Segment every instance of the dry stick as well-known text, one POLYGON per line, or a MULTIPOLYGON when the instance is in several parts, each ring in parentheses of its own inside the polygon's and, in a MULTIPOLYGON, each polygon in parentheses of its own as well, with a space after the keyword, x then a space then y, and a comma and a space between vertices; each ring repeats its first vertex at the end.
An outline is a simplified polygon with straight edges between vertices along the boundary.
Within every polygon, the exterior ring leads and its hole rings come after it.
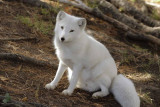
POLYGON ((137 30, 137 31, 141 31, 152 35, 160 38, 160 27, 150 27, 143 24, 139 23, 133 18, 123 14, 119 12, 119 11, 115 6, 108 2, 104 0, 103 0, 99 3, 101 4, 97 7, 105 14, 109 14, 112 15, 113 18, 125 24, 131 28, 137 30))
POLYGON ((37 38, 35 37, 25 37, 27 38, 22 37, 20 38, 7 38, 3 39, 5 38, 0 38, 0 41, 28 41, 32 40, 37 41, 37 38))
POLYGON ((53 69, 57 69, 57 65, 55 63, 46 61, 39 60, 29 57, 18 54, 6 53, 0 53, 0 59, 10 60, 22 62, 30 64, 33 64, 39 66, 44 66, 42 67, 46 66, 53 67, 53 69))
POLYGON ((84 11, 97 17, 105 21, 106 21, 111 24, 115 26, 115 27, 120 29, 125 32, 125 35, 120 35, 123 36, 127 36, 131 38, 132 39, 139 40, 143 41, 150 42, 159 46, 160 46, 160 39, 157 38, 151 35, 148 35, 143 33, 137 32, 138 31, 132 29, 126 25, 118 21, 103 14, 102 11, 101 11, 97 8, 92 9, 92 8, 87 7, 87 9, 85 6, 85 10, 82 4, 78 4, 71 1, 65 0, 59 0, 59 2, 67 4, 72 5, 84 11))
POLYGON ((146 15, 142 12, 138 10, 133 6, 126 0, 111 0, 112 5, 113 3, 116 7, 120 7, 124 9, 122 10, 127 13, 128 14, 129 14, 134 17, 134 18, 147 25, 152 27, 156 27, 160 26, 160 21, 155 20, 146 15))

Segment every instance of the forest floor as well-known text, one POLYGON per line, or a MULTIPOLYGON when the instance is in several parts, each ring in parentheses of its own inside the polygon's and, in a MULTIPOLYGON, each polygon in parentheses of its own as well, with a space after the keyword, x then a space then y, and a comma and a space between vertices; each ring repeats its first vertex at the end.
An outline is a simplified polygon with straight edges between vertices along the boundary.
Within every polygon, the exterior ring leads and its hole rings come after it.
MULTIPOLYGON (((91 34, 99 41, 105 45, 109 50, 116 62, 119 63, 118 71, 123 74, 134 82, 137 91, 140 97, 141 101, 141 107, 160 107, 160 58, 158 53, 160 53, 157 49, 149 48, 150 46, 146 43, 134 42, 128 39, 119 36, 124 34, 122 32, 106 22, 105 22, 72 7, 72 11, 70 13, 77 16, 85 17, 88 23, 87 28, 87 32, 91 34)), ((60 107, 68 106, 103 107, 118 107, 120 106, 115 100, 112 94, 102 98, 97 99, 93 99, 91 93, 78 89, 75 90, 72 96, 65 96, 60 93, 69 86, 68 85, 66 74, 65 74, 55 90, 47 90, 43 87, 48 83, 55 77, 56 69, 49 67, 43 67, 34 65, 27 63, 23 63, 13 60, 12 61, 6 60, 0 60, 0 95, 4 97, 7 92, 10 95, 12 100, 18 101, 26 103, 30 102, 33 103, 39 103, 51 107, 55 106, 60 107)), ((18 2, 10 2, 4 1, 2 4, 0 1, 0 39, 9 38, 34 37, 38 40, 22 41, 24 40, 16 41, 0 41, 0 53, 11 53, 18 54, 45 61, 54 62, 58 65, 58 60, 56 57, 54 48, 52 44, 53 35, 53 31, 55 23, 55 19, 58 9, 52 10, 51 12, 46 9, 36 7, 18 2)), ((0 106, 3 106, 2 100, 0 100, 0 106)), ((62 6, 63 9, 68 9, 68 7, 62 6)))

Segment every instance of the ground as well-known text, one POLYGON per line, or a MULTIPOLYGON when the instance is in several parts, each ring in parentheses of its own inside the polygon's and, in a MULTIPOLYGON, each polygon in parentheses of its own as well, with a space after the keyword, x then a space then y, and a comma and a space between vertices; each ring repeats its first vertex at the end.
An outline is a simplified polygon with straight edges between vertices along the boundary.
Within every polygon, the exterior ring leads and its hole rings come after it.
MULTIPOLYGON (((78 16, 85 17, 88 23, 87 28, 87 32, 91 34, 99 41, 105 45, 109 50, 116 62, 118 66, 118 71, 123 74, 134 82, 137 91, 140 97, 141 101, 141 107, 159 107, 160 103, 159 101, 160 97, 160 61, 159 54, 157 49, 150 48, 150 45, 138 42, 135 42, 125 38, 122 38, 123 32, 117 29, 113 26, 105 22, 72 7, 72 11, 70 11, 68 7, 63 7, 63 9, 68 9, 67 11, 72 14, 78 16)), ((72 96, 65 96, 60 93, 69 86, 67 81, 66 74, 65 74, 59 83, 57 88, 54 90, 47 90, 43 87, 48 83, 55 77, 56 69, 46 66, 38 66, 27 63, 23 63, 16 61, 4 60, 0 60, 0 95, 5 96, 6 93, 8 93, 12 100, 19 101, 24 103, 28 103, 28 102, 40 104, 52 107, 55 106, 59 107, 62 106, 76 106, 108 107, 121 107, 115 100, 112 94, 102 98, 97 99, 93 99, 91 93, 78 89, 75 90, 72 96)), ((53 62, 58 66, 58 60, 56 57, 54 48, 52 44, 53 34, 52 32, 54 28, 55 23, 55 19, 58 9, 49 11, 46 9, 36 7, 18 2, 8 2, 6 1, 2 3, 0 1, 0 39, 9 38, 30 37, 34 37, 38 40, 22 41, 0 41, 0 53, 12 53, 19 54, 40 60, 48 61, 53 62)), ((0 100, 0 106, 3 106, 2 100, 0 100)))

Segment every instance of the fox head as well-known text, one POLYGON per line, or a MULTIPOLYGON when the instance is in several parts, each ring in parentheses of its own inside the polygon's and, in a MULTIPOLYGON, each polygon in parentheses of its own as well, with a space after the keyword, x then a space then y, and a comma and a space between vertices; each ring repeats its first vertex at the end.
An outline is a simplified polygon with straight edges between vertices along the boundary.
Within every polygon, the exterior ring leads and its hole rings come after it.
POLYGON ((83 18, 72 16, 64 12, 65 11, 60 11, 57 16, 56 19, 56 25, 54 30, 56 38, 60 40, 58 41, 65 42, 70 42, 76 39, 79 39, 81 36, 82 32, 84 32, 86 25, 86 20, 87 19, 83 18))

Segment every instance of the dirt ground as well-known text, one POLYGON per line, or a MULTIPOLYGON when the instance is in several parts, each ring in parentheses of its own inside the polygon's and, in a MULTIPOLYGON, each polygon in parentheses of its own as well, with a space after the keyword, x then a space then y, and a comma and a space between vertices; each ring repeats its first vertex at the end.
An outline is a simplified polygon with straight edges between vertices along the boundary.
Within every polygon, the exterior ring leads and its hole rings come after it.
MULTIPOLYGON (((104 44, 109 50, 117 63, 119 63, 118 71, 126 76, 132 80, 135 84, 136 89, 141 99, 141 107, 160 107, 160 61, 159 52, 157 48, 153 49, 147 47, 149 47, 148 43, 143 44, 139 42, 134 42, 130 40, 123 38, 118 35, 123 35, 123 33, 109 24, 90 15, 88 15, 81 11, 77 9, 72 8, 71 14, 78 16, 85 17, 88 23, 87 28, 87 32, 91 34, 98 40, 104 44)), ((48 90, 44 89, 45 84, 49 83, 53 79, 57 69, 50 67, 38 66, 27 63, 23 63, 16 61, 4 60, 0 60, 0 95, 4 96, 8 92, 12 100, 19 101, 26 103, 30 102, 37 103, 48 106, 53 107, 76 106, 95 107, 121 107, 115 100, 112 94, 109 95, 103 98, 95 99, 92 98, 92 93, 91 93, 78 89, 75 90, 72 96, 65 96, 60 93, 68 87, 68 82, 65 74, 55 90, 48 90)), ((53 62, 58 66, 58 61, 56 57, 52 43, 54 24, 55 24, 56 10, 49 13, 45 9, 36 7, 18 2, 10 2, 4 1, 2 4, 0 1, 0 39, 9 38, 31 37, 35 37, 38 41, 0 41, 0 53, 10 53, 19 54, 40 60, 48 61, 53 62), (51 28, 47 31, 44 29, 51 28)), ((0 101, 0 106, 3 106, 2 101, 0 101)), ((65 5, 63 8, 64 9, 68 8, 65 5)))

